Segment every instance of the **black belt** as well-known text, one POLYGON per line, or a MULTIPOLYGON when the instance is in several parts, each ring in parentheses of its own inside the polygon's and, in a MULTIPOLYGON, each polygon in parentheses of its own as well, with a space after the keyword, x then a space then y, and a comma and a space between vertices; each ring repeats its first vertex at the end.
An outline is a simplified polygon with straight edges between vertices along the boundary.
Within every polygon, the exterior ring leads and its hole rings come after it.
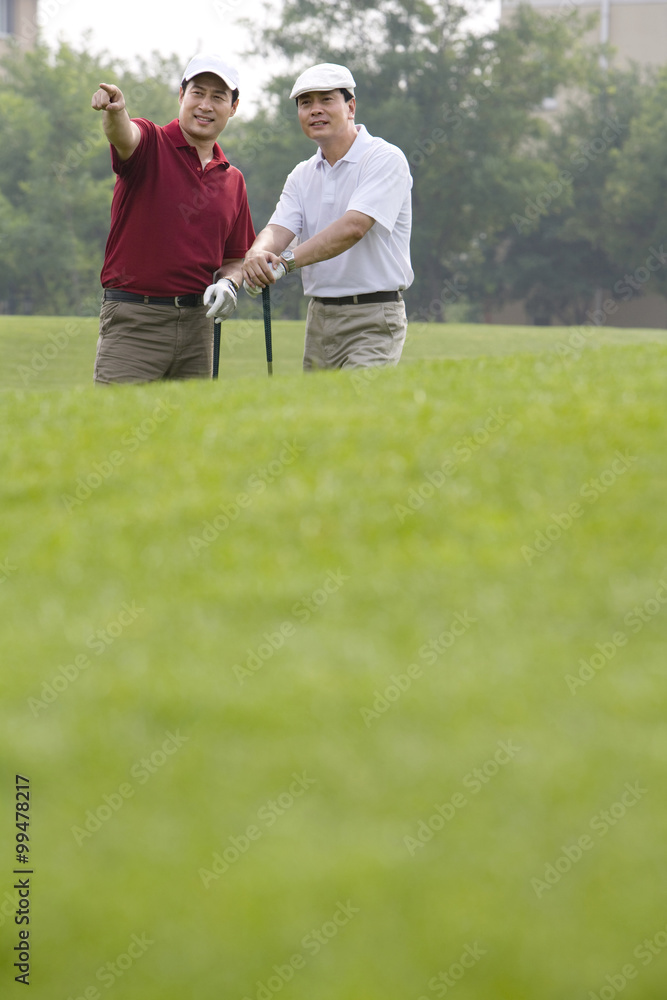
POLYGON ((203 295, 193 294, 178 295, 171 297, 162 297, 148 296, 112 288, 110 289, 104 289, 103 300, 136 302, 138 303, 156 305, 171 305, 179 308, 188 307, 195 307, 203 305, 203 295))
POLYGON ((340 297, 314 297, 314 301, 326 305, 342 305, 363 304, 389 302, 396 302, 401 300, 400 292, 396 291, 384 291, 380 292, 340 297))

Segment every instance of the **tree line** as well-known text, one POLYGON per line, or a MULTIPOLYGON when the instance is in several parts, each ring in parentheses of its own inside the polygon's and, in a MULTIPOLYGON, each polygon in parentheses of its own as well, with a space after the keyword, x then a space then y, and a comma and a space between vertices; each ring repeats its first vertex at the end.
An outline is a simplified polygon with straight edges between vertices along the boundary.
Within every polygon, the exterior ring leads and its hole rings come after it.
MULTIPOLYGON (((269 218, 288 172, 314 149, 301 132, 293 103, 286 98, 295 74, 307 64, 322 61, 346 63, 357 80, 357 121, 405 151, 414 178, 412 253, 416 281, 405 297, 411 320, 483 319, 491 306, 521 298, 535 323, 582 323, 592 310, 605 312, 645 291, 667 293, 666 167, 667 67, 652 72, 601 65, 600 50, 584 42, 589 23, 570 5, 548 19, 528 7, 519 8, 514 23, 480 35, 465 30, 465 5, 429 0, 286 0, 273 25, 263 28, 260 55, 292 70, 274 77, 252 117, 235 116, 220 140, 227 156, 245 175, 255 227, 259 230, 269 218), (558 111, 544 111, 545 101, 557 97, 558 111)), ((40 44, 28 53, 10 49, 0 60, 0 312, 93 315, 99 310, 99 280, 114 180, 100 118, 90 110, 90 97, 102 79, 120 83, 131 114, 165 124, 176 116, 181 59, 155 53, 133 68, 105 53, 96 54, 61 44, 56 51, 40 44)), ((299 282, 290 277, 276 296, 276 314, 297 317, 304 311, 299 282)))

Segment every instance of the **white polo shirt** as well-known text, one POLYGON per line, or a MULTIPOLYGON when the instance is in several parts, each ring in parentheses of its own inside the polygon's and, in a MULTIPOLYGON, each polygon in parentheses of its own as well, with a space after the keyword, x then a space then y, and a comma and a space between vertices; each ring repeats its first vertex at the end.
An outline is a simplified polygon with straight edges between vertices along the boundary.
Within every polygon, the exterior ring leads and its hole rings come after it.
POLYGON ((410 286, 414 277, 410 262, 411 202, 412 179, 406 157, 400 149, 380 138, 371 136, 363 125, 356 125, 357 137, 345 156, 331 167, 319 149, 313 157, 298 164, 288 176, 278 204, 269 222, 288 229, 303 242, 337 220, 348 210, 355 210, 373 218, 376 222, 359 242, 335 258, 306 266, 301 269, 304 293, 310 296, 335 297, 381 291, 403 290, 410 286))

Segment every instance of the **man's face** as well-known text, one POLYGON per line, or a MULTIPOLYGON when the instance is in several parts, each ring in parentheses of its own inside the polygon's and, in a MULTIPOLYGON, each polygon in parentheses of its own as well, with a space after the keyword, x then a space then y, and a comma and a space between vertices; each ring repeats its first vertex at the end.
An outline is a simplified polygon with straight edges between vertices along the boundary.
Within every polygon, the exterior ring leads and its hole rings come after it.
POLYGON ((347 103, 340 90, 309 92, 299 96, 297 106, 299 119, 302 129, 307 136, 317 142, 327 142, 344 135, 349 131, 350 123, 354 121, 355 102, 354 98, 347 103))
POLYGON ((202 141, 214 141, 225 127, 230 117, 235 114, 239 102, 232 103, 232 93, 226 84, 214 74, 205 73, 197 76, 187 84, 185 92, 181 89, 179 100, 180 104, 179 121, 182 130, 194 139, 202 141))

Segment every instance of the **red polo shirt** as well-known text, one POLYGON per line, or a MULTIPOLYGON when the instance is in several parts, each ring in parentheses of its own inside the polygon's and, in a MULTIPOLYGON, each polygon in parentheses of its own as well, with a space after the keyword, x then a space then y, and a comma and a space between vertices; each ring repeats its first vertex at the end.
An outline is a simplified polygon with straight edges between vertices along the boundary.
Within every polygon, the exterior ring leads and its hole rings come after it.
POLYGON ((203 170, 197 151, 187 142, 176 119, 163 128, 145 119, 134 119, 142 132, 139 145, 129 160, 121 161, 112 145, 112 166, 117 175, 111 209, 111 224, 101 276, 103 288, 115 287, 145 295, 162 296, 203 292, 224 260, 243 258, 255 239, 243 176, 239 170, 229 164, 218 144, 214 145, 212 161, 203 170))

